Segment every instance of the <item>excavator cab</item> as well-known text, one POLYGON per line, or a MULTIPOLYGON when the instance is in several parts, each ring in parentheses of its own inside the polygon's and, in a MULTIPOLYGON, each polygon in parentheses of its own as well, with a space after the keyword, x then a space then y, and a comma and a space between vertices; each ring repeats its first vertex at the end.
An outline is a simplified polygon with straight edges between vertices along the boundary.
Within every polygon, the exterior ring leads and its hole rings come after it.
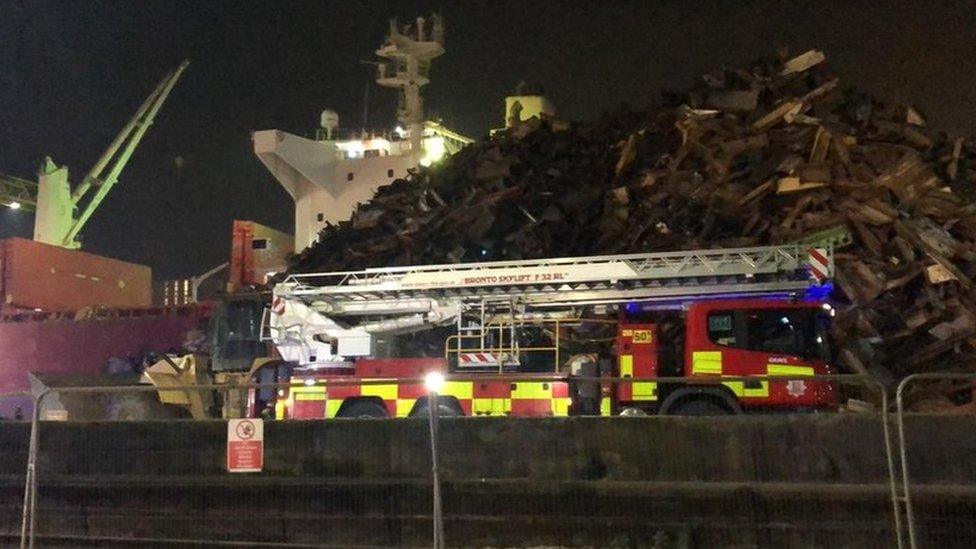
POLYGON ((211 368, 214 373, 249 372, 256 358, 268 356, 267 344, 261 341, 261 331, 262 317, 266 303, 259 294, 229 295, 218 304, 211 319, 209 333, 211 352, 211 368))

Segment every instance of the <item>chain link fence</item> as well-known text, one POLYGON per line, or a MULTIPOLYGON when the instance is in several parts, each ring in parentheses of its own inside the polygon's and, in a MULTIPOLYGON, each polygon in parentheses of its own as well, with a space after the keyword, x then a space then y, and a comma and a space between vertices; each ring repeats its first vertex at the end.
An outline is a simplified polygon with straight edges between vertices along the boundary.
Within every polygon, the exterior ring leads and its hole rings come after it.
MULTIPOLYGON (((971 538, 961 513, 972 502, 972 476, 959 475, 956 487, 937 483, 918 467, 970 447, 965 424, 958 425, 960 440, 945 441, 940 456, 925 457, 911 440, 922 433, 898 404, 898 444, 889 432, 887 393, 875 382, 857 375, 693 378, 577 378, 613 392, 634 384, 723 386, 732 391, 760 381, 774 387, 794 381, 835 386, 839 394, 853 394, 838 414, 795 409, 719 417, 642 415, 616 406, 611 412, 629 417, 430 417, 304 421, 264 421, 264 462, 261 473, 239 474, 227 472, 227 419, 173 420, 162 415, 146 420, 81 422, 51 413, 45 401, 65 403, 80 395, 121 396, 154 395, 156 387, 59 387, 39 394, 31 422, 16 423, 29 443, 21 461, 5 461, 9 489, 18 478, 24 506, 8 505, 8 514, 19 509, 22 547, 94 545, 137 546, 435 546, 435 530, 443 546, 765 547, 910 546, 955 546, 971 538), (431 475, 432 455, 437 455, 438 475, 431 475), (905 525, 898 503, 905 502, 905 525)), ((173 392, 281 391, 294 385, 278 383, 241 386, 211 385, 167 387, 173 392)), ((390 380, 326 381, 329 392, 346 385, 390 385, 390 380)), ((551 378, 512 375, 495 381, 544 383, 551 378)), ((463 382, 466 376, 449 376, 446 383, 463 382)), ((400 379, 392 382, 418 384, 422 379, 400 379)))

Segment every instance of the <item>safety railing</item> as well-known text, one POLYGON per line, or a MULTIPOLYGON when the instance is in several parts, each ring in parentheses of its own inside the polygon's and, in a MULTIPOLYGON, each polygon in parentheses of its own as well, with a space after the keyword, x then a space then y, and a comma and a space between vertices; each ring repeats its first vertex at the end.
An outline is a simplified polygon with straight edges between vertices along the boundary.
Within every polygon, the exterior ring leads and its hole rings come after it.
MULTIPOLYGON (((270 422, 266 436, 268 471, 254 476, 222 481, 214 465, 213 442, 192 433, 223 436, 222 425, 209 422, 154 422, 131 428, 125 437, 106 423, 72 424, 40 420, 47 399, 82 394, 131 395, 158 391, 152 386, 51 388, 38 395, 33 417, 25 480, 21 538, 24 548, 55 533, 37 530, 44 513, 61 525, 86 524, 74 534, 92 543, 110 534, 144 544, 179 537, 185 543, 248 543, 262 541, 283 546, 309 544, 423 545, 432 525, 450 545, 482 543, 472 536, 489 524, 523 524, 525 530, 489 528, 500 544, 515 541, 508 536, 519 534, 544 545, 567 541, 570 535, 587 540, 637 538, 656 529, 671 537, 685 535, 674 529, 674 509, 659 508, 667 498, 681 497, 702 504, 700 519, 729 513, 701 535, 719 544, 731 519, 749 506, 738 500, 744 494, 767 511, 745 517, 763 539, 778 541, 789 539, 789 519, 810 537, 837 527, 833 498, 876 505, 890 492, 891 510, 897 510, 893 452, 886 416, 887 395, 875 381, 859 376, 788 376, 611 378, 575 376, 568 381, 614 387, 635 383, 704 387, 750 381, 852 384, 879 400, 880 425, 844 422, 842 415, 815 415, 831 427, 804 432, 795 421, 719 419, 664 420, 654 417, 607 420, 595 418, 553 429, 551 425, 527 420, 499 431, 492 421, 447 421, 440 436, 440 477, 435 483, 416 466, 426 461, 414 441, 427 438, 425 425, 403 421, 403 434, 353 421, 338 421, 309 431, 301 422, 270 422), (288 525, 285 532, 235 530, 222 521, 241 519, 230 510, 231 492, 288 509, 267 508, 262 517, 288 525), (62 494, 74 490, 77 498, 96 487, 103 492, 123 489, 145 499, 132 510, 66 510, 62 494), (524 439, 506 439, 521 448, 524 458, 491 461, 492 445, 472 454, 471 441, 519 435, 524 439), (580 505, 600 515, 601 532, 586 524, 563 525, 559 534, 544 524, 534 531, 530 525, 572 515, 571 505, 580 505), (202 498, 200 517, 162 507, 160 492, 178 489, 202 498), (810 470, 792 470, 788 465, 825 451, 816 447, 829 442, 844 455, 830 457, 850 468, 838 473, 822 460, 810 470), (79 456, 44 440, 70 440, 72 429, 94 433, 79 456), (878 435, 845 450, 844 434, 864 438, 866 428, 878 435), (714 443, 709 455, 681 454, 681 449, 714 443), (644 504, 672 518, 649 522, 644 504), (800 511, 825 518, 823 527, 799 518, 800 511), (430 511, 433 500, 443 500, 443 521, 430 511), (118 456, 104 455, 100 440, 124 453, 118 456), (565 498, 568 492, 593 496, 590 503, 565 498), (757 460, 754 473, 743 473, 737 467, 757 460), (567 444, 577 445, 579 454, 560 455, 567 444), (688 425, 695 440, 683 438, 679 425, 688 425), (169 520, 184 521, 177 537, 169 520), (773 505, 784 497, 793 510, 773 505), (131 519, 138 525, 111 532, 131 519), (340 463, 351 463, 348 473, 334 468, 340 463), (155 443, 150 434, 156 433, 166 441, 155 443), (885 464, 886 474, 872 464, 885 464), (390 466, 389 454, 400 457, 390 466)), ((553 375, 451 374, 445 382, 553 383, 553 375)), ((169 391, 229 391, 290 388, 290 383, 231 385, 168 386, 169 391)), ((887 526, 847 521, 865 539, 902 532, 897 512, 887 526)), ((322 386, 389 384, 391 379, 329 379, 322 386)), ((394 379, 401 385, 424 384, 424 377, 394 379)))
MULTIPOLYGON (((972 416, 976 413, 976 393, 976 373, 921 373, 907 376, 899 384, 896 391, 896 420, 898 432, 898 451, 901 467, 901 489, 896 501, 903 504, 910 548, 927 547, 976 547, 976 526, 971 519, 976 513, 976 473, 971 469, 957 469, 953 467, 955 457, 976 455, 976 438, 973 434, 974 421, 972 416), (942 385, 940 393, 948 389, 945 383, 964 382, 966 386, 958 388, 969 393, 969 410, 960 407, 952 413, 942 409, 938 417, 922 414, 915 416, 920 422, 911 433, 906 425, 906 402, 910 389, 916 389, 916 396, 925 396, 925 390, 918 387, 925 382, 942 385), (915 506, 915 496, 926 498, 926 510, 920 519, 915 506)), ((946 402, 945 407, 952 407, 952 402, 946 402)))
MULTIPOLYGON (((558 372, 562 363, 563 343, 567 342, 563 334, 564 328, 578 326, 582 324, 616 326, 617 320, 580 318, 552 319, 532 319, 493 320, 482 326, 459 329, 462 333, 451 335, 445 340, 444 357, 449 365, 456 365, 460 369, 483 366, 496 365, 499 373, 503 373, 505 365, 516 365, 520 363, 520 356, 524 353, 534 356, 540 356, 550 364, 552 372, 558 372), (526 338, 534 332, 535 340, 547 340, 549 344, 521 344, 522 340, 526 338), (464 361, 465 355, 487 355, 488 361, 479 363, 475 360, 464 361)), ((613 341, 612 336, 604 341, 613 341)))

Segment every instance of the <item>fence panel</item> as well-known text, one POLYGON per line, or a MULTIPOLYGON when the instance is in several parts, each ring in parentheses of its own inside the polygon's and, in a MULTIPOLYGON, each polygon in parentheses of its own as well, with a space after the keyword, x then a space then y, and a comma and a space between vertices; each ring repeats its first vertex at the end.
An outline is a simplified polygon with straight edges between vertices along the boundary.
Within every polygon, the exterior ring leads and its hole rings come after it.
POLYGON ((976 410, 971 400, 976 374, 948 373, 927 373, 908 376, 899 384, 896 394, 896 420, 898 428, 898 451, 900 459, 901 491, 900 497, 904 506, 910 548, 976 547, 976 523, 972 520, 976 513, 976 467, 972 458, 976 453, 976 419, 973 415, 976 410), (954 413, 925 414, 908 412, 909 403, 937 389, 941 394, 949 384, 961 384, 959 389, 970 393, 969 409, 957 408, 954 413))
MULTIPOLYGON (((462 417, 264 421, 264 461, 261 473, 227 472, 227 420, 170 420, 41 421, 45 400, 87 394, 124 396, 127 403, 156 389, 143 387, 54 388, 40 397, 34 417, 24 494, 24 545, 31 547, 74 543, 158 546, 181 544, 284 547, 343 546, 430 547, 437 529, 445 546, 534 546, 681 547, 700 546, 827 547, 898 543, 897 517, 893 515, 893 462, 884 414, 886 396, 880 390, 878 411, 862 413, 772 413, 718 417, 663 416, 542 418, 462 417), (442 511, 440 529, 434 519, 437 499, 442 511), (431 473, 434 449, 439 463, 436 478, 431 473), (433 427, 438 443, 431 449, 433 427)), ((758 380, 779 385, 791 380, 871 387, 859 376, 782 376, 743 378, 577 378, 610 387, 642 383, 750 384, 758 380)), ((230 391, 241 387, 205 386, 169 388, 173 391, 230 391)), ((288 384, 255 384, 254 389, 288 389, 288 384)), ((525 383, 528 377, 501 376, 496 381, 525 383)), ((465 376, 449 376, 447 383, 464 381, 465 376)), ((372 380, 366 384, 388 385, 392 380, 372 380)), ((393 380, 414 385, 422 379, 393 380)))
MULTIPOLYGON (((83 395, 116 395, 132 402, 134 395, 155 393, 153 386, 134 387, 56 388, 42 394, 36 409, 26 487, 23 547, 39 547, 78 544, 124 546, 247 546, 266 547, 431 546, 431 487, 427 423, 413 420, 401 426, 391 420, 263 421, 263 466, 261 472, 228 472, 228 420, 144 419, 122 414, 107 420, 88 422, 40 420, 47 398, 83 395), (402 451, 383 441, 382 432, 404 426, 412 432, 414 460, 424 467, 402 468, 395 456, 402 451)), ((195 387, 170 387, 171 391, 228 391, 242 388, 201 384, 195 387)), ((286 384, 253 384, 247 388, 285 389, 286 384)), ((104 406, 114 399, 100 398, 104 406)))
POLYGON ((29 435, 30 423, 23 418, 33 406, 33 397, 27 392, 0 393, 0 544, 15 544, 20 537, 25 485, 25 473, 28 459, 29 435))
MULTIPOLYGON (((774 384, 797 379, 869 386, 880 402, 873 412, 859 414, 775 413, 717 417, 661 416, 542 418, 515 421, 489 417, 472 426, 471 421, 452 419, 441 422, 440 459, 446 541, 467 546, 747 547, 817 547, 899 545, 898 526, 894 510, 894 466, 884 410, 888 405, 882 388, 857 376, 758 376, 774 384)), ((613 384, 655 383, 659 388, 669 383, 703 382, 700 378, 614 378, 613 384)), ((723 377, 711 383, 747 382, 744 378, 723 377)))

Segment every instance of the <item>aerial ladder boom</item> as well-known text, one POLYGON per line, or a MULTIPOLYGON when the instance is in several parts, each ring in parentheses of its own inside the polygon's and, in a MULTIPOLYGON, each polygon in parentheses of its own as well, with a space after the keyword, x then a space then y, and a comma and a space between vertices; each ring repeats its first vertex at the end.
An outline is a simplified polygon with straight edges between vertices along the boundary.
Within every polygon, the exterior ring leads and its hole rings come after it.
POLYGON ((348 272, 293 274, 276 286, 269 318, 270 336, 285 358, 305 363, 372 354, 371 336, 420 330, 455 322, 461 330, 461 316, 474 311, 482 320, 504 310, 507 314, 634 302, 678 302, 710 297, 740 297, 799 294, 833 274, 833 247, 829 243, 822 247, 794 244, 760 247, 458 264, 382 268, 348 272), (333 353, 331 343, 337 344, 333 353))

